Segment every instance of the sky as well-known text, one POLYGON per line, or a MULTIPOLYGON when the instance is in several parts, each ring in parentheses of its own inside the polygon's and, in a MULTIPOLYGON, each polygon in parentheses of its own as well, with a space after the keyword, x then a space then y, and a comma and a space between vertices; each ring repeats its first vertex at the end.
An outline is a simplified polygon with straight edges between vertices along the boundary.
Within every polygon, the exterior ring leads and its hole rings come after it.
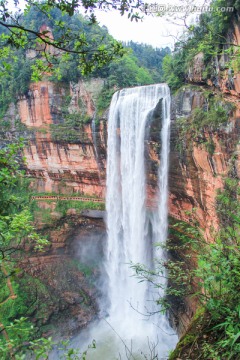
MULTIPOLYGON (((208 3, 208 0, 152 0, 154 1, 148 0, 148 4, 157 4, 157 9, 162 9, 162 5, 168 10, 167 15, 162 17, 158 16, 154 13, 144 17, 143 21, 131 22, 126 16, 122 16, 116 11, 109 12, 97 11, 97 17, 101 25, 106 25, 110 33, 115 39, 125 41, 132 40, 136 42, 150 44, 154 47, 161 47, 170 46, 172 49, 175 41, 186 28, 182 20, 181 19, 188 10, 194 5, 200 7, 208 3), (176 10, 182 10, 182 12, 176 10)), ((188 19, 188 23, 194 20, 201 13, 200 9, 196 8, 188 19)))
POLYGON ((131 40, 137 42, 150 44, 154 47, 161 47, 170 46, 174 43, 174 39, 168 35, 174 31, 174 35, 177 35, 177 32, 181 30, 177 27, 173 25, 172 26, 164 19, 160 17, 152 16, 146 16, 144 20, 136 22, 135 21, 131 22, 126 16, 122 16, 115 12, 110 12, 112 14, 101 12, 97 15, 99 22, 100 20, 100 25, 104 25, 108 27, 109 32, 114 38, 118 40, 127 41, 131 40))
MULTIPOLYGON (((182 21, 180 20, 188 6, 192 6, 194 4, 200 6, 204 4, 210 0, 147 0, 148 4, 157 4, 159 10, 163 7, 168 8, 168 16, 161 17, 157 16, 155 12, 144 17, 143 21, 131 21, 125 16, 121 16, 118 11, 108 11, 106 12, 98 10, 96 14, 100 25, 104 25, 108 28, 109 32, 115 39, 127 42, 131 40, 135 42, 149 44, 155 47, 163 47, 168 46, 172 48, 174 47, 174 43, 183 31, 185 28, 182 21), (183 12, 179 11, 179 6, 182 6, 183 12)), ((196 10, 192 16, 188 19, 188 22, 193 21, 200 12, 196 10)), ((19 0, 19 6, 23 9, 24 0, 19 0)), ((13 0, 9 1, 13 3, 13 0)))

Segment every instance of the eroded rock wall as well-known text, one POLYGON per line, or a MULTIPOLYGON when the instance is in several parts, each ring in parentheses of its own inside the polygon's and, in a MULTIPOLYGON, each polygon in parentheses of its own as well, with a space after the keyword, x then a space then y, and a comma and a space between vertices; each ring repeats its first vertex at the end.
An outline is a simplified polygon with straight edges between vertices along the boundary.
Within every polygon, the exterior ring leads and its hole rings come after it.
POLYGON ((100 197, 104 196, 105 173, 104 171, 106 155, 106 128, 104 118, 93 131, 92 123, 96 109, 96 100, 104 82, 100 79, 95 79, 85 84, 82 80, 77 84, 70 84, 70 89, 65 85, 44 81, 31 85, 27 95, 19 99, 18 104, 18 110, 21 121, 27 128, 31 132, 31 136, 27 145, 24 150, 24 154, 26 161, 27 173, 33 177, 32 187, 39 192, 50 192, 65 193, 78 192, 83 194, 99 196, 100 197), (75 135, 75 141, 66 141, 67 134, 62 134, 64 140, 58 139, 54 139, 52 135, 52 124, 56 127, 63 125, 67 115, 73 113, 88 119, 82 126, 78 139, 75 135))
MULTIPOLYGON (((192 87, 186 86, 186 88, 181 89, 178 94, 172 97, 171 134, 170 162, 169 177, 169 215, 174 218, 180 220, 193 224, 198 224, 205 238, 211 241, 214 231, 218 231, 218 217, 216 211, 216 197, 219 190, 223 189, 225 179, 232 165, 239 175, 239 156, 233 161, 233 155, 240 154, 237 147, 240 133, 240 113, 238 107, 238 101, 236 97, 226 98, 235 104, 236 108, 229 118, 227 125, 221 126, 216 130, 211 130, 211 128, 201 130, 200 139, 193 139, 190 132, 186 131, 186 136, 183 140, 180 136, 178 125, 178 118, 188 118, 197 107, 204 108, 207 104, 203 92, 204 88, 198 86, 192 87), (211 144, 211 150, 209 150, 209 144, 211 144)), ((161 146, 160 141, 160 136, 161 126, 157 125, 161 123, 158 117, 158 121, 151 124, 150 137, 147 143, 147 150, 146 161, 148 169, 147 181, 148 185, 148 204, 156 202, 157 198, 157 170, 159 163, 159 155, 161 146)))
POLYGON ((186 89, 181 91, 173 100, 173 112, 171 138, 170 165, 170 170, 169 177, 170 185, 169 204, 170 214, 175 215, 184 221, 185 218, 199 224, 199 226, 203 231, 205 238, 211 240, 213 230, 217 231, 218 227, 218 217, 216 211, 216 197, 219 190, 223 189, 225 179, 230 171, 231 166, 234 166, 239 173, 239 159, 232 160, 233 155, 237 153, 237 145, 239 140, 240 130, 240 121, 238 104, 235 100, 237 106, 226 126, 220 126, 217 131, 203 130, 200 135, 204 138, 204 142, 192 139, 188 134, 183 145, 180 140, 176 122, 180 116, 190 116, 193 110, 198 106, 204 106, 204 99, 201 90, 186 89), (211 142, 212 151, 207 147, 211 142))
MULTIPOLYGON (((240 117, 239 108, 238 97, 234 95, 226 97, 225 100, 235 103, 235 110, 229 116, 227 124, 220 126, 216 129, 211 129, 211 126, 202 130, 197 138, 191 137, 191 131, 186 131, 186 136, 184 140, 179 137, 178 118, 191 116, 195 108, 207 106, 204 99, 202 87, 196 88, 187 87, 179 92, 173 99, 171 141, 169 183, 169 212, 174 222, 180 220, 198 228, 207 242, 212 242, 219 231, 220 226, 217 211, 217 196, 219 191, 223 190, 226 178, 233 174, 239 178, 240 163, 239 158, 240 117)), ((187 295, 184 299, 180 299, 174 304, 177 315, 174 320, 180 336, 185 334, 199 304, 197 297, 187 295)), ((190 253, 185 250, 182 253, 180 245, 178 252, 174 252, 173 259, 185 262, 186 272, 195 268, 197 259, 197 253, 190 253)), ((169 237, 177 247, 183 233, 180 231, 179 235, 173 235, 169 237)), ((196 284, 192 283, 193 289, 196 284)))
POLYGON ((189 67, 187 77, 189 83, 207 85, 216 88, 224 94, 238 97, 240 94, 240 74, 238 62, 238 51, 240 43, 240 25, 238 21, 234 20, 225 38, 226 44, 222 46, 222 50, 219 54, 212 57, 211 61, 205 62, 204 59, 204 54, 201 52, 197 54, 194 58, 191 66, 189 67), (236 57, 233 55, 236 54, 236 57))

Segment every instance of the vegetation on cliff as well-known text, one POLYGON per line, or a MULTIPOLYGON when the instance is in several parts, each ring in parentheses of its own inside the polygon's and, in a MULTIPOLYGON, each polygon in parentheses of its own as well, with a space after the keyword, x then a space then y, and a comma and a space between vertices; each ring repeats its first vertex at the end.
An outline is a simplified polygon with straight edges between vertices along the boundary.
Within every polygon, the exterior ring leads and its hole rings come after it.
MULTIPOLYGON (((90 295, 91 283, 95 277, 93 273, 96 269, 95 265, 90 267, 68 258, 50 263, 44 266, 44 271, 37 271, 38 265, 43 266, 45 253, 47 250, 51 261, 51 254, 49 250, 52 245, 50 231, 41 230, 36 231, 34 225, 34 213, 39 209, 33 204, 29 205, 29 182, 21 168, 21 156, 22 144, 18 145, 9 145, 0 150, 0 198, 1 202, 0 219, 0 282, 1 286, 0 295, 0 356, 2 360, 15 359, 24 359, 27 353, 35 358, 46 358, 54 345, 53 341, 45 336, 54 329, 48 324, 50 317, 52 322, 65 321, 74 310, 74 304, 82 315, 80 321, 76 326, 81 326, 96 313, 96 305, 90 295), (62 317, 66 316, 64 320, 58 320, 62 317), (38 263, 33 261, 38 257, 38 263), (45 337, 41 337, 44 331, 45 337)), ((56 205, 56 209, 60 214, 61 220, 51 224, 53 232, 59 230, 60 235, 69 227, 74 218, 70 219, 68 224, 67 219, 63 220, 66 215, 68 209, 74 207, 79 209, 95 207, 95 203, 84 203, 71 201, 63 204, 60 200, 56 205)), ((67 344, 61 346, 63 358, 71 359, 72 354, 79 359, 85 356, 79 350, 67 349, 67 344)), ((49 213, 47 219, 51 218, 49 213)))
POLYGON ((42 251, 48 243, 46 239, 40 236, 35 230, 32 222, 33 218, 27 205, 28 201, 24 177, 19 165, 21 145, 10 145, 0 150, 0 199, 1 203, 0 218, 0 263, 1 269, 0 280, 1 284, 0 301, 0 354, 2 359, 7 359, 28 339, 31 332, 33 331, 30 325, 26 321, 25 315, 27 314, 30 299, 28 295, 24 293, 25 287, 21 279, 23 272, 19 269, 19 264, 22 259, 22 255, 29 247, 34 252, 42 251))
POLYGON ((133 266, 140 281, 150 281, 155 287, 163 289, 165 293, 165 297, 158 300, 162 310, 169 313, 171 318, 175 318, 176 324, 180 321, 178 317, 179 313, 185 310, 183 298, 189 298, 197 304, 197 310, 188 328, 184 329, 184 334, 177 346, 170 356, 170 360, 180 359, 184 360, 203 359, 208 360, 237 359, 240 351, 240 310, 239 305, 240 255, 239 251, 240 241, 240 223, 239 182, 234 175, 234 168, 226 180, 224 190, 219 192, 217 199, 217 208, 221 229, 218 234, 213 232, 213 238, 211 243, 205 241, 198 229, 198 224, 189 224, 171 219, 169 237, 167 244, 163 246, 169 253, 169 259, 158 262, 154 270, 150 270, 139 264, 133 266), (162 286, 161 278, 166 276, 167 270, 168 283, 162 286))
MULTIPOLYGON (((214 94, 210 91, 203 91, 203 89, 198 87, 193 87, 193 91, 197 89, 199 95, 202 101, 202 105, 194 108, 189 116, 180 116, 176 121, 176 127, 178 134, 178 140, 176 144, 176 148, 179 152, 180 156, 183 156, 184 152, 187 148, 191 148, 195 145, 203 144, 210 155, 213 155, 215 150, 215 145, 212 137, 217 134, 219 130, 227 127, 229 119, 233 117, 236 107, 234 103, 227 100, 220 94, 214 94)), ((178 94, 182 94, 181 89, 178 94)))
MULTIPOLYGON (((201 13, 199 20, 196 24, 188 26, 184 34, 180 37, 178 42, 176 43, 174 52, 170 55, 166 56, 163 62, 164 79, 169 85, 173 91, 179 89, 182 85, 188 81, 189 71, 194 64, 194 59, 196 55, 203 54, 203 61, 204 71, 202 81, 206 83, 207 79, 214 80, 216 68, 214 61, 216 57, 225 54, 229 57, 228 67, 232 67, 232 62, 237 62, 239 55, 238 45, 233 45, 231 37, 231 30, 232 23, 237 22, 240 9, 239 2, 234 0, 215 0, 211 2, 212 12, 201 13), (232 7, 235 12, 227 11, 220 11, 220 9, 227 6, 232 7)), ((201 72, 200 65, 199 63, 197 66, 197 71, 201 72)))

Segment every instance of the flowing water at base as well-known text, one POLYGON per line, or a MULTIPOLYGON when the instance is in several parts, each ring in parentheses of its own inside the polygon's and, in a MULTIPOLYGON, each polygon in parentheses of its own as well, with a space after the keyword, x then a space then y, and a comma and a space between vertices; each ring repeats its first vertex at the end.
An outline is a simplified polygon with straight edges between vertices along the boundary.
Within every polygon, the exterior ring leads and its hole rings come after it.
MULTIPOLYGON (((162 360, 166 360, 168 357, 169 349, 169 345, 164 342, 154 343, 151 338, 151 332, 145 320, 135 325, 136 325, 135 333, 138 335, 135 338, 131 339, 127 337, 127 331, 123 338, 116 332, 119 324, 115 324, 115 328, 108 323, 108 319, 94 322, 94 323, 71 341, 71 346, 78 349, 81 343, 80 351, 87 350, 86 360, 129 360, 127 359, 135 360, 155 359, 162 360), (139 327, 142 327, 143 325, 145 329, 145 334, 140 335, 138 332, 139 327), (96 348, 92 349, 88 347, 94 339, 96 342, 96 348)), ((166 336, 175 338, 175 334, 170 329, 170 333, 166 336)))

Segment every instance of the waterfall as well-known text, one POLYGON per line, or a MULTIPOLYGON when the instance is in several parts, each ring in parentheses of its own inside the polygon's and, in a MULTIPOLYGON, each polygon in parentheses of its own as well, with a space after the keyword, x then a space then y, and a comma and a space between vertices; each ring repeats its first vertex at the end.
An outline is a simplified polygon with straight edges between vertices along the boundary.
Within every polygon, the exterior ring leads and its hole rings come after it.
MULTIPOLYGON (((168 223, 168 177, 170 122, 170 93, 167 84, 158 84, 121 90, 114 94, 111 103, 108 124, 107 192, 106 198, 108 239, 105 251, 105 268, 100 284, 102 291, 107 293, 109 298, 107 303, 102 299, 100 318, 91 324, 71 341, 71 346, 75 348, 87 349, 86 360, 164 360, 168 358, 169 350, 173 349, 177 342, 177 337, 170 325, 166 316, 160 313, 155 300, 164 294, 147 282, 139 282, 130 264, 143 264, 150 269, 154 269, 155 259, 164 259, 164 253, 161 248, 153 245, 157 243, 164 243, 167 237, 168 223), (147 142, 150 126, 160 127, 159 134, 161 149, 159 158, 158 179, 158 189, 155 200, 158 206, 152 210, 147 207, 147 173, 146 158, 148 146, 147 142), (96 342, 96 349, 87 348, 94 338, 96 342), (149 311, 156 314, 148 317, 149 311), (105 278, 109 279, 106 287, 105 278), (155 126, 158 121, 160 126, 155 126)), ((60 359, 56 353, 51 359, 60 359)), ((161 280, 164 287, 167 283, 161 280)))
POLYGON ((149 268, 153 268, 153 258, 157 256, 163 257, 162 250, 154 251, 153 241, 164 243, 167 237, 168 219, 167 201, 168 197, 168 180, 170 113, 170 93, 167 84, 158 84, 146 86, 124 89, 114 94, 111 104, 108 123, 107 193, 106 200, 108 239, 105 265, 109 280, 108 292, 109 298, 108 321, 124 342, 130 340, 133 348, 136 342, 136 352, 148 337, 154 343, 158 343, 159 355, 164 360, 168 350, 172 348, 176 342, 176 337, 168 334, 173 333, 165 316, 159 316, 158 328, 155 323, 156 317, 146 317, 148 309, 152 308, 152 301, 151 288, 147 282, 139 282, 136 278, 130 264, 143 264, 149 268), (162 119, 160 164, 158 174, 159 180, 158 209, 150 216, 146 204, 146 182, 145 151, 146 128, 150 123, 155 110, 160 101, 162 110, 160 118, 162 119))

